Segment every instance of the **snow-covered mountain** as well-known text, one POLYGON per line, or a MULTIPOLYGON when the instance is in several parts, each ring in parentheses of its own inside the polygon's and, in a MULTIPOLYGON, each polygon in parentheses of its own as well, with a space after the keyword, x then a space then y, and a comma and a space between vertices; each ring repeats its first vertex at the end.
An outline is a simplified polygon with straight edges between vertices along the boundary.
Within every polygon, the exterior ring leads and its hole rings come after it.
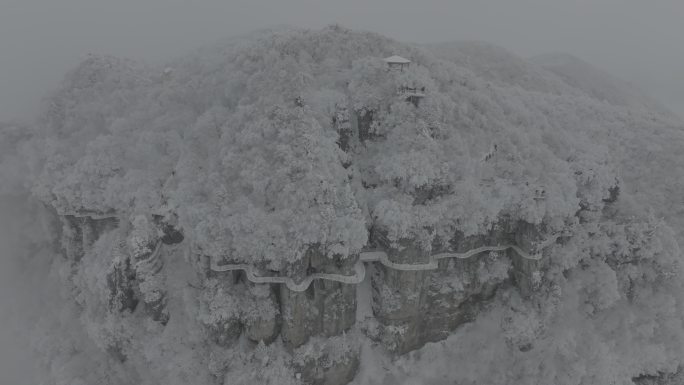
POLYGON ((557 54, 545 54, 532 58, 533 62, 563 79, 566 83, 585 92, 594 98, 614 104, 644 111, 649 110, 653 113, 657 113, 661 115, 669 115, 670 118, 675 119, 665 106, 649 97, 633 86, 626 82, 614 77, 608 73, 594 67, 580 59, 571 55, 555 53, 557 54))
POLYGON ((0 158, 0 176, 23 167, 15 188, 0 193, 16 196, 27 189, 48 208, 39 212, 55 254, 45 278, 63 289, 63 299, 48 307, 34 334, 50 383, 181 383, 212 384, 477 383, 632 384, 676 376, 684 359, 684 337, 681 257, 682 203, 678 195, 684 160, 678 153, 683 124, 656 103, 578 59, 550 55, 529 61, 485 43, 464 42, 422 46, 401 43, 376 34, 331 27, 320 30, 282 29, 257 32, 199 50, 157 69, 110 56, 91 56, 70 72, 26 137, 4 127, 0 133, 22 150, 0 158))

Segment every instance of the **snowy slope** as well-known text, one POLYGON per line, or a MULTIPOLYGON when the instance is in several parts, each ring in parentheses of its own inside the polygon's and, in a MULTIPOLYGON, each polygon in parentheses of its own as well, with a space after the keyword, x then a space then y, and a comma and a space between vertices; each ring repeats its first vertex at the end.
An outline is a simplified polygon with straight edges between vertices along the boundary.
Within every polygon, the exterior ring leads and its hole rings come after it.
POLYGON ((561 54, 550 54, 533 58, 533 62, 556 74, 569 84, 599 100, 627 108, 629 117, 625 129, 615 130, 609 135, 598 132, 596 137, 611 147, 615 158, 622 164, 621 173, 626 182, 624 186, 642 202, 647 202, 659 216, 667 218, 679 236, 680 244, 684 239, 684 206, 680 195, 684 166, 684 159, 679 154, 684 142, 684 124, 663 105, 647 96, 629 84, 608 74, 573 56, 561 54))
MULTIPOLYGON (((232 252, 253 259, 297 259, 307 244, 321 243, 332 252, 347 255, 365 245, 364 228, 377 221, 394 237, 422 237, 425 245, 433 244, 434 237, 459 230, 471 235, 482 231, 503 214, 557 228, 577 210, 578 198, 588 205, 598 205, 615 181, 611 163, 582 132, 568 133, 564 110, 557 110, 539 93, 523 93, 525 89, 491 85, 489 79, 507 80, 509 75, 496 76, 506 61, 486 58, 494 67, 480 76, 416 47, 393 42, 377 35, 330 28, 320 32, 291 30, 272 35, 261 33, 250 39, 238 39, 170 64, 168 71, 155 71, 111 57, 90 57, 68 76, 45 115, 47 167, 34 190, 64 212, 82 211, 97 213, 139 211, 177 214, 185 227, 211 255, 232 252), (341 106, 358 116, 373 116, 371 131, 380 139, 357 145, 347 155, 336 148, 337 133, 331 117, 341 106), (414 65, 402 74, 387 72, 381 58, 397 52, 413 58, 414 65), (403 87, 427 89, 419 109, 410 109, 396 93, 403 87), (576 186, 575 170, 593 164, 595 185, 576 186), (449 191, 423 205, 412 205, 417 196, 438 189, 449 191), (356 181, 372 188, 356 193, 346 179, 349 172, 360 174, 356 181), (533 195, 544 189, 546 203, 536 204, 533 195), (260 243, 264 236, 273 239, 272 248, 260 243), (331 217, 321 218, 320 210, 330 210, 331 217), (423 234, 427 226, 436 229, 433 235, 423 234), (341 167, 351 157, 352 169, 341 167)), ((593 109, 592 103, 579 95, 569 102, 593 109)), ((568 100, 561 85, 552 89, 559 101, 568 100)), ((513 77, 526 68, 517 62, 513 77)))
POLYGON ((665 115, 672 119, 677 119, 665 106, 646 95, 634 86, 603 71, 578 58, 568 54, 546 54, 531 58, 532 62, 557 75, 570 85, 583 91, 600 100, 638 110, 665 115))
POLYGON ((524 90, 560 94, 577 94, 578 91, 556 76, 535 63, 524 59, 500 47, 486 42, 474 41, 453 41, 455 42, 442 43, 429 46, 432 52, 437 56, 469 70, 479 77, 498 85, 518 86, 524 90))
MULTIPOLYGON (((530 62, 485 43, 459 43, 417 47, 378 35, 334 26, 315 31, 286 28, 254 33, 199 50, 157 69, 109 56, 91 56, 66 76, 61 88, 49 98, 31 138, 19 138, 27 150, 2 158, 2 176, 22 164, 32 192, 68 222, 72 215, 115 215, 136 233, 144 215, 170 221, 186 236, 185 244, 162 249, 164 280, 147 277, 157 299, 167 295, 169 324, 154 323, 140 311, 111 311, 110 270, 125 265, 120 239, 129 229, 103 230, 79 259, 55 258, 52 279, 63 283, 66 305, 62 313, 48 315, 35 334, 54 383, 196 383, 201 384, 300 383, 292 364, 319 355, 343 357, 357 341, 366 346, 356 383, 548 383, 561 384, 628 383, 639 375, 675 372, 684 361, 684 340, 681 253, 674 234, 682 234, 680 184, 684 177, 684 160, 677 150, 683 142, 681 123, 608 77, 572 60, 530 62), (568 233, 544 255, 540 290, 528 298, 506 283, 451 338, 393 361, 364 320, 346 334, 314 339, 292 351, 278 338, 273 344, 253 344, 244 337, 231 346, 215 342, 210 327, 233 317, 275 319, 270 292, 251 285, 227 283, 196 268, 198 258, 207 255, 285 272, 316 249, 326 258, 353 259, 369 242, 370 229, 381 229, 391 242, 409 241, 420 250, 444 249, 455 234, 478 236, 504 221, 530 224, 551 233, 568 233), (389 71, 382 58, 393 55, 411 58, 409 70, 389 71), (419 92, 420 100, 405 97, 419 92)), ((151 259, 153 230, 135 253, 151 259)), ((66 226, 61 242, 74 238, 74 227, 66 226)), ((14 138, 9 127, 0 134, 14 138)), ((484 260, 475 270, 486 272, 484 260)))
POLYGON ((635 195, 644 207, 649 206, 657 215, 667 219, 679 235, 680 242, 684 241, 683 205, 678 193, 682 187, 684 160, 679 154, 684 142, 684 124, 661 104, 647 96, 629 84, 569 54, 546 54, 527 60, 517 57, 504 49, 486 43, 472 42, 455 42, 436 45, 435 54, 468 68, 479 76, 503 87, 519 87, 527 91, 537 91, 549 94, 548 99, 554 98, 557 93, 565 96, 557 104, 560 109, 563 104, 572 103, 579 113, 566 128, 586 132, 592 139, 610 149, 612 159, 619 165, 620 175, 624 180, 623 189, 635 195), (595 108, 581 105, 587 103, 598 103, 595 108))

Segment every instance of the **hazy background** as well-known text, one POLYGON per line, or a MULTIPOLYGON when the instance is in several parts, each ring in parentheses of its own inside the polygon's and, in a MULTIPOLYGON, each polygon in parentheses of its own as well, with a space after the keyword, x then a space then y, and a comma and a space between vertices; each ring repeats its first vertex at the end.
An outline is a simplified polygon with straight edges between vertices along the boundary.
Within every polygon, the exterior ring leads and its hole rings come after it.
POLYGON ((376 31, 404 41, 427 42, 469 39, 484 40, 503 46, 523 56, 529 56, 553 51, 571 53, 632 82, 684 116, 684 1, 680 0, 342 0, 332 1, 310 0, 116 0, 0 0, 0 121, 29 115, 45 92, 57 84, 66 70, 73 66, 87 53, 106 53, 138 59, 153 63, 179 55, 195 47, 229 36, 268 26, 285 24, 318 28, 335 22, 347 27, 376 31))

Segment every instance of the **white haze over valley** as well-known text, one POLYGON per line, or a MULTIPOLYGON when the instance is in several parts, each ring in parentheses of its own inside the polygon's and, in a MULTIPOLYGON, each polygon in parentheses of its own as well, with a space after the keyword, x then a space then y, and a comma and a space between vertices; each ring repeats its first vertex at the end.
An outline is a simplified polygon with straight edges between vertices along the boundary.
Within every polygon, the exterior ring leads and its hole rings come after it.
MULTIPOLYGON (((393 242, 407 237, 428 244, 455 227, 473 235, 504 213, 561 232, 577 211, 595 209, 572 226, 579 235, 560 246, 545 279, 563 281, 566 294, 536 303, 571 315, 559 323, 548 322, 551 316, 514 296, 498 295, 479 320, 460 327, 447 338, 395 358, 365 339, 375 324, 367 322, 351 338, 361 338, 361 365, 352 384, 398 384, 505 383, 517 384, 546 375, 568 385, 677 372, 681 381, 684 344, 684 283, 681 248, 684 244, 684 69, 684 2, 671 0, 489 1, 293 1, 172 1, 0 0, 0 385, 120 383, 167 381, 197 381, 197 385, 233 383, 229 377, 217 381, 221 359, 235 363, 236 385, 271 377, 272 384, 299 384, 301 373, 292 371, 279 344, 256 348, 253 356, 210 348, 211 364, 193 349, 205 346, 194 325, 213 326, 223 315, 220 284, 197 298, 198 319, 179 319, 193 308, 188 298, 197 284, 180 250, 170 248, 166 268, 172 318, 164 337, 131 355, 150 359, 150 372, 139 362, 132 377, 111 358, 111 338, 147 338, 160 332, 157 324, 102 320, 90 310, 103 306, 103 261, 96 258, 70 266, 56 228, 55 212, 157 211, 172 206, 180 228, 211 256, 225 251, 274 264, 290 263, 301 255, 287 254, 303 242, 331 244, 336 254, 353 255, 365 246, 369 221, 383 225, 393 242), (388 103, 400 81, 429 86, 422 115, 395 101, 390 111, 376 110, 376 130, 384 141, 342 153, 325 124, 341 102, 343 85, 355 107, 388 103), (392 48, 417 61, 401 79, 387 80, 381 59, 392 48), (447 181, 451 192, 420 207, 411 202, 422 187, 447 181), (323 50, 329 37, 347 57, 301 59, 301 52, 323 50), (528 196, 530 180, 543 186, 549 202, 540 209, 528 196), (290 44, 298 49, 298 62, 275 57, 272 52, 290 44), (473 364, 465 370, 454 362, 474 363, 482 358, 499 360, 497 370, 473 364), (339 160, 359 163, 351 188, 339 160), (528 356, 549 367, 520 366, 522 351, 536 344, 528 356), (307 172, 298 183, 287 180, 301 159, 307 172), (471 182, 480 177, 495 181, 496 188, 474 188, 471 182), (619 179, 620 198, 614 205, 607 196, 619 179), (282 75, 301 70, 304 86, 282 75), (304 108, 287 97, 301 91, 304 108), (268 136, 274 127, 285 127, 288 134, 268 136), (299 238, 278 237, 291 226, 299 238), (269 105, 298 105, 290 110, 269 109, 269 105), (265 139, 253 139, 249 130, 262 130, 265 139), (420 126, 439 119, 438 128, 420 126), (626 258, 637 249, 640 261, 626 258), (424 129, 417 135, 409 121, 424 129), (481 166, 482 158, 499 163, 481 166), (167 194, 172 204, 158 202, 167 194), (609 328, 626 335, 615 338, 609 328), (439 235, 421 233, 427 227, 439 235)), ((153 237, 145 220, 131 216, 131 240, 143 244, 153 237)), ((104 236, 92 246, 98 251, 114 249, 115 238, 104 236)), ((493 281, 502 278, 497 261, 487 272, 493 281)), ((265 312, 260 304, 243 312, 265 312)), ((159 295, 155 286, 140 296, 159 295)))

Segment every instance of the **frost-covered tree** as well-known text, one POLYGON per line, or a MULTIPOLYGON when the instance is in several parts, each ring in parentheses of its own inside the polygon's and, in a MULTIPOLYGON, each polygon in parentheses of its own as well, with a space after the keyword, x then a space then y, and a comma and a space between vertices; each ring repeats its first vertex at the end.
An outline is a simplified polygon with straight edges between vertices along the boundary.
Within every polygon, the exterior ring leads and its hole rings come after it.
MULTIPOLYGON (((66 76, 62 85, 48 100, 36 126, 0 125, 0 178, 0 195, 24 196, 29 188, 46 206, 44 215, 64 215, 64 238, 85 243, 84 230, 97 235, 78 258, 52 258, 51 282, 62 282, 63 295, 36 328, 36 339, 54 383, 170 383, 227 384, 260 382, 299 383, 295 370, 313 363, 330 366, 332 358, 346 360, 360 327, 326 342, 318 338, 290 352, 279 341, 234 343, 244 328, 249 341, 260 339, 252 326, 275 327, 282 319, 275 290, 245 282, 244 276, 206 272, 198 261, 206 255, 228 262, 251 264, 278 274, 316 254, 340 269, 369 244, 369 233, 382 233, 393 246, 410 244, 427 252, 449 247, 451 241, 488 236, 493 228, 511 223, 559 238, 534 265, 535 294, 525 297, 507 286, 515 264, 493 254, 460 273, 471 281, 446 279, 449 287, 493 287, 486 306, 442 345, 425 346, 420 361, 405 356, 393 364, 381 353, 396 381, 440 383, 439 372, 459 383, 631 384, 633 378, 677 372, 682 364, 684 340, 681 256, 684 165, 678 154, 684 140, 680 123, 639 98, 624 95, 621 86, 599 90, 577 78, 596 78, 584 67, 530 63, 497 48, 476 43, 421 46, 399 43, 378 35, 332 26, 319 31, 292 29, 263 31, 205 48, 158 69, 107 56, 90 56, 66 76), (389 70, 382 58, 396 54, 411 58, 410 66, 402 72, 389 70), (185 241, 181 246, 163 240, 171 227, 185 241), (101 215, 118 216, 120 223, 112 227, 101 215), (142 308, 160 312, 156 320, 145 316, 142 308), (152 253, 166 246, 163 258, 152 253)), ((313 289, 293 301, 308 301, 313 289)), ((53 239, 41 247, 56 247, 53 239)), ((367 335, 378 337, 366 324, 367 335)))

